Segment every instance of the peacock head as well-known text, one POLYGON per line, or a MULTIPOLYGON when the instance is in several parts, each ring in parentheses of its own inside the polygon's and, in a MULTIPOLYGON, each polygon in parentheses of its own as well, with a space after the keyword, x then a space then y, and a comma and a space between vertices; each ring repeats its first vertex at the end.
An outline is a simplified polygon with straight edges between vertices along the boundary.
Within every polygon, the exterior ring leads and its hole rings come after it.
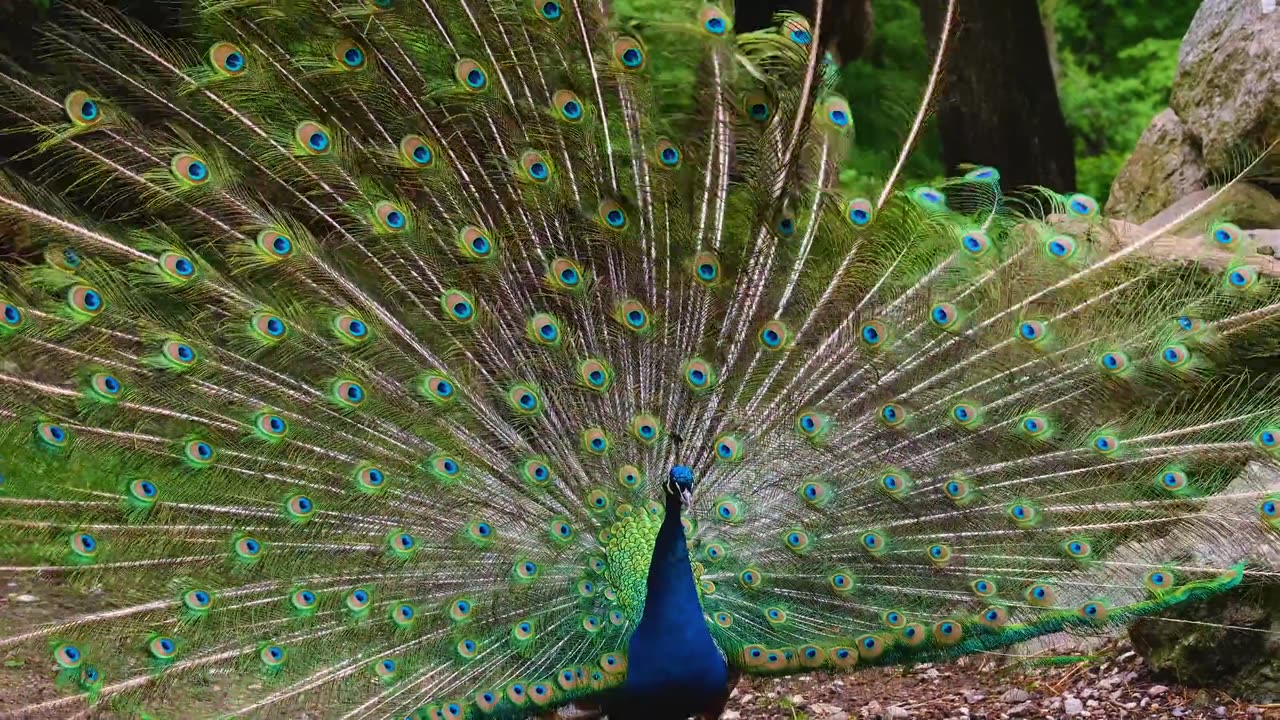
POLYGON ((664 489, 668 496, 679 497, 683 504, 687 506, 691 503, 692 494, 694 483, 694 474, 692 468, 686 465, 679 464, 672 467, 667 481, 664 485, 664 489))

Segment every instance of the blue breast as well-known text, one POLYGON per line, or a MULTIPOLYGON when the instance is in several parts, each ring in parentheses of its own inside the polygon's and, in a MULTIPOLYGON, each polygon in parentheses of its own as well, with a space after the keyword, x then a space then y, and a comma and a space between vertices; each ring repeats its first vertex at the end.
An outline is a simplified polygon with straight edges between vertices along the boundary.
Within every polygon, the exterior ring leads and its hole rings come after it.
POLYGON ((706 626, 694 581, 680 515, 681 503, 678 497, 668 497, 665 519, 659 531, 649 572, 647 594, 642 620, 633 634, 628 649, 628 669, 622 695, 626 703, 641 713, 634 716, 658 719, 668 717, 684 718, 691 714, 720 708, 728 692, 728 668, 706 626))

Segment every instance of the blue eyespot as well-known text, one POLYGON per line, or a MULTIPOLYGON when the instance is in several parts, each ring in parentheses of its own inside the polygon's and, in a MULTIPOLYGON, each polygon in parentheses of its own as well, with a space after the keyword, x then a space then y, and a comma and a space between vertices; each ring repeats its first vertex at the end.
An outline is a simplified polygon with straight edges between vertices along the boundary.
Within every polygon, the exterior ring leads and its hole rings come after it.
POLYGON ((311 134, 308 139, 308 144, 313 150, 322 151, 328 148, 330 140, 325 133, 317 131, 311 134))
POLYGON ((639 66, 643 61, 643 56, 639 50, 635 48, 629 48, 622 53, 622 62, 628 67, 634 68, 639 66))
POLYGON ((244 68, 245 64, 245 60, 242 54, 238 52, 231 52, 224 58, 223 65, 225 69, 233 73, 238 72, 244 68))
POLYGON ((845 127, 849 122, 849 115, 843 110, 837 109, 829 112, 828 116, 832 123, 839 127, 845 127))
POLYGON ((762 102, 752 103, 748 109, 749 114, 752 119, 758 122, 763 122, 769 118, 770 113, 768 105, 762 102))
POLYGON ((343 59, 346 64, 352 67, 360 66, 364 61, 364 57, 363 53, 359 48, 351 47, 346 50, 343 55, 343 59))
POLYGON ((208 171, 206 167, 203 163, 196 161, 189 164, 187 168, 187 173, 189 178, 194 181, 200 181, 205 179, 208 175, 208 171))
POLYGON ((707 20, 704 25, 708 32, 717 35, 722 35, 725 31, 726 25, 724 19, 717 17, 712 17, 707 20))
POLYGON ((679 153, 674 147, 665 147, 660 154, 660 158, 664 165, 673 166, 679 162, 679 153))
POLYGON ((544 3, 540 10, 542 16, 548 20, 555 20, 560 18, 562 14, 561 6, 558 3, 549 1, 544 3))
POLYGON ((623 226, 625 223, 625 215, 619 210, 615 209, 608 212, 606 216, 606 220, 609 225, 616 228, 623 226))
POLYGON ((802 29, 793 29, 789 36, 792 41, 800 45, 808 45, 812 39, 811 33, 806 30, 802 29))

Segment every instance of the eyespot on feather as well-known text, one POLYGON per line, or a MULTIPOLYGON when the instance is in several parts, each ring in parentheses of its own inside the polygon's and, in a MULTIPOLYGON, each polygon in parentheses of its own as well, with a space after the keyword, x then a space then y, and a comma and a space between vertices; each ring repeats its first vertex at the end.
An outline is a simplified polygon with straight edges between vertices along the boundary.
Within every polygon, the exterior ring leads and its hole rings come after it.
POLYGON ((683 159, 683 155, 679 147, 669 139, 661 138, 655 143, 653 155, 656 160, 659 167, 666 169, 674 169, 681 166, 683 159))
POLYGON ((180 153, 173 156, 170 162, 170 170, 173 176, 181 183, 189 187, 204 185, 211 179, 212 173, 206 162, 198 156, 191 153, 180 153))
POLYGON ((616 67, 626 72, 638 72, 645 67, 647 60, 646 53, 642 45, 637 39, 630 37, 620 37, 612 44, 612 55, 616 67))
POLYGON ((194 279, 197 275, 197 269, 190 257, 175 252, 163 252, 158 259, 158 266, 164 274, 165 278, 175 285, 183 285, 194 279))
POLYGON ((179 340, 168 340, 163 343, 160 350, 160 358, 169 369, 177 371, 182 371, 193 367, 199 359, 198 355, 191 346, 179 340))
POLYGON ((622 487, 633 490, 643 486, 645 481, 643 474, 639 468, 633 465, 625 465, 618 469, 617 478, 619 483, 622 487))
POLYGON ((288 325, 278 316, 268 312, 257 312, 250 319, 250 329, 257 338, 267 344, 275 344, 287 338, 289 334, 288 325))
POLYGON ((846 134, 852 128, 852 114, 848 103, 843 97, 831 96, 819 105, 818 110, 819 120, 821 124, 829 129, 841 134, 846 134))
POLYGON ((615 318, 627 329, 637 333, 643 334, 651 330, 651 320, 650 313, 640 300, 631 298, 622 301, 615 307, 615 318))
POLYGON ((794 15, 787 18, 780 27, 780 33, 797 45, 802 46, 808 46, 812 41, 811 25, 804 17, 794 15))
POLYGON ((580 440, 582 448, 587 452, 594 455, 602 455, 608 452, 610 444, 609 437, 602 428, 596 427, 588 427, 582 431, 580 440))
POLYGON ((528 416, 536 415, 542 411, 542 398, 535 388, 528 384, 518 383, 510 387, 507 393, 508 406, 519 415, 528 416))
POLYGON ((447 317, 462 324, 469 324, 475 320, 476 314, 474 302, 470 295, 459 290, 448 290, 441 298, 441 306, 447 317))
POLYGON ((81 319, 89 319, 97 316, 102 313, 106 305, 104 298, 97 289, 91 286, 78 284, 70 287, 65 295, 67 308, 77 317, 81 319))
POLYGON ((563 9, 560 3, 554 0, 532 0, 532 4, 537 15, 543 20, 551 23, 558 22, 563 16, 563 9))
POLYGON ((436 154, 432 146, 423 136, 415 134, 404 135, 398 145, 399 156, 402 164, 406 167, 417 169, 429 168, 435 164, 436 154))
POLYGON ((524 180, 537 184, 547 183, 551 178, 554 172, 554 168, 549 159, 542 153, 535 150, 526 150, 521 155, 518 163, 521 176, 524 180))
POLYGON ((763 125, 768 123, 773 114, 773 107, 771 99, 762 92, 756 91, 747 94, 743 100, 742 107, 749 120, 756 124, 763 125))
POLYGON ((629 222, 626 210, 617 202, 613 200, 604 200, 599 205, 597 209, 597 216, 604 226, 612 230, 622 230, 627 228, 629 222))
POLYGON ((294 140, 300 154, 314 156, 326 155, 331 152, 333 145, 332 135, 329 130, 322 125, 313 121, 305 121, 297 125, 294 132, 294 140))
POLYGON ((1097 215, 1099 211, 1098 202, 1088 195, 1077 193, 1069 196, 1066 200, 1066 205, 1070 214, 1080 217, 1093 217, 1097 215))
POLYGON ((757 338, 765 350, 778 350, 786 346, 791 338, 790 330, 786 324, 779 320, 773 320, 766 323, 757 334, 757 338))
POLYGON ((15 332, 23 328, 26 323, 26 313, 18 306, 0 298, 0 337, 15 332))
POLYGON ((124 386, 116 376, 108 373, 95 373, 89 378, 87 395, 93 399, 108 403, 117 402, 124 392, 124 386))
POLYGON ((383 200, 376 203, 373 209, 373 218, 379 231, 387 233, 397 233, 409 229, 411 224, 411 217, 395 203, 383 200))
POLYGON ((264 229, 257 234, 255 244, 263 258, 270 261, 277 261, 286 259, 294 255, 296 248, 289 236, 275 229, 264 229))
POLYGON ((578 363, 577 373, 580 384, 591 390, 598 392, 604 392, 611 386, 613 379, 613 374, 610 368, 604 361, 593 358, 588 358, 578 363))
POLYGON ((103 118, 102 108, 98 100, 94 99, 89 93, 83 90, 74 90, 64 98, 64 109, 69 120, 78 127, 85 128, 92 127, 100 123, 103 118))
POLYGON ((720 7, 711 4, 703 6, 698 15, 698 22, 701 30, 711 36, 722 37, 729 33, 732 28, 732 21, 720 7))
POLYGON ((230 77, 242 75, 248 70, 248 63, 244 52, 235 44, 228 42, 217 42, 211 46, 208 52, 208 59, 211 67, 217 72, 225 76, 230 77))
POLYGON ((547 280, 552 287, 559 290, 571 292, 580 290, 583 286, 583 272, 581 267, 573 260, 566 258, 556 258, 551 263, 547 273, 547 280))
POLYGON ((465 57, 457 62, 454 69, 454 76, 462 87, 471 92, 481 92, 488 86, 488 77, 486 69, 479 62, 465 57))
POLYGON ((336 42, 332 49, 332 56, 338 69, 351 71, 364 69, 368 59, 366 53, 362 47, 354 41, 349 39, 343 39, 336 42))
POLYGON ((555 111, 558 118, 569 123, 577 123, 583 119, 585 112, 584 105, 578 96, 570 90, 563 89, 557 91, 552 97, 552 107, 555 111))

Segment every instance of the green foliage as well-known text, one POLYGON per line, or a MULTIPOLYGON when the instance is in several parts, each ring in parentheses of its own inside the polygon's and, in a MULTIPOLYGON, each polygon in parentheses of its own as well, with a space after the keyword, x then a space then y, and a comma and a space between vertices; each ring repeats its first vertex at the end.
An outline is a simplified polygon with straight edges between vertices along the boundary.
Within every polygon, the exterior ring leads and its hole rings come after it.
MULTIPOLYGON (((874 0, 875 31, 872 43, 863 57, 844 65, 841 92, 849 100, 855 118, 856 142, 841 175, 841 184, 851 193, 861 195, 878 190, 883 179, 892 169, 905 136, 911 124, 930 70, 931 58, 923 33, 918 7, 913 0, 874 0)), ((927 128, 918 142, 905 170, 905 176, 914 181, 928 181, 946 174, 941 159, 941 141, 935 128, 927 128)))
POLYGON ((1075 144, 1078 189, 1105 202, 1111 182, 1151 119, 1166 106, 1182 37, 1199 4, 1198 0, 1042 0, 1043 13, 1056 38, 1059 73, 1059 94, 1063 112, 1075 144))
MULTIPOLYGON (((1075 145, 1078 189, 1105 202, 1112 180, 1149 122, 1167 103, 1181 39, 1199 3, 1195 0, 1041 0, 1047 31, 1056 45, 1059 98, 1075 145)), ((844 66, 842 92, 849 98, 856 118, 857 140, 840 180, 847 190, 859 195, 870 191, 891 169, 910 123, 929 71, 931 58, 922 28, 917 4, 912 0, 873 0, 874 39, 865 56, 844 66)), ((945 174, 939 137, 935 128, 926 128, 904 172, 908 181, 929 182, 945 174)))

